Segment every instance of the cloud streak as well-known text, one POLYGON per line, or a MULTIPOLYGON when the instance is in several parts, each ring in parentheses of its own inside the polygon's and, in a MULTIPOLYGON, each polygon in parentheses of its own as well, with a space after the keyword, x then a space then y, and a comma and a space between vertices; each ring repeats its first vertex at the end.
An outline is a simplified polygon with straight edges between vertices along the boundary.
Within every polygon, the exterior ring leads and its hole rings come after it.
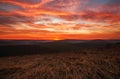
POLYGON ((55 38, 56 37, 58 37, 62 39, 72 39, 71 36, 75 39, 95 39, 99 38, 104 39, 120 39, 120 35, 116 34, 120 32, 120 1, 118 0, 105 0, 107 1, 101 0, 102 1, 99 0, 0 0, 0 35, 0 39, 37 39, 46 39, 51 40, 55 38), (43 35, 45 34, 46 36, 43 35), (23 38, 22 36, 23 34, 23 38))

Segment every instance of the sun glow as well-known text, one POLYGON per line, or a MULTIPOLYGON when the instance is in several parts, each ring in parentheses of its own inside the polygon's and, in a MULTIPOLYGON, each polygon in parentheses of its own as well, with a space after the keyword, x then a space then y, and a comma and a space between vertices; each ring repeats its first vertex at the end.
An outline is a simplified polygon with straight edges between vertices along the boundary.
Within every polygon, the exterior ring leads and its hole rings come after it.
POLYGON ((55 37, 57 38, 52 39, 56 41, 61 40, 62 39, 55 37))

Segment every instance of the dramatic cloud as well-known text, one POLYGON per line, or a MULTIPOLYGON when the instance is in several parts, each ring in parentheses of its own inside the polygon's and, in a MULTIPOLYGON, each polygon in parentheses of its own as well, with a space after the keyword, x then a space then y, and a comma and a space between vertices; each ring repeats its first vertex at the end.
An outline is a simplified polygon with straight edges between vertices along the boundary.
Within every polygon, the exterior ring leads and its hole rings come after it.
POLYGON ((119 36, 120 30, 120 0, 0 0, 0 39, 42 39, 51 40, 55 38, 64 39, 120 39, 120 34, 119 36))

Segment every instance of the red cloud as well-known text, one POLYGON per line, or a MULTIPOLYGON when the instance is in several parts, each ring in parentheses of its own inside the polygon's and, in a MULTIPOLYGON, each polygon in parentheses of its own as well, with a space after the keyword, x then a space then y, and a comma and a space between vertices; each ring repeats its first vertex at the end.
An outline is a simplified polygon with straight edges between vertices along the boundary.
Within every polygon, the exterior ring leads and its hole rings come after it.
POLYGON ((22 10, 14 10, 14 8, 8 11, 7 11, 9 8, 1 10, 0 11, 0 19, 1 23, 0 32, 0 39, 44 39, 48 39, 50 40, 54 38, 58 37, 62 39, 71 39, 71 37, 75 39, 94 39, 99 38, 106 39, 111 38, 116 39, 116 38, 120 39, 120 36, 116 33, 119 33, 120 27, 119 29, 120 23, 120 10, 119 12, 120 6, 118 5, 113 5, 107 4, 99 6, 98 6, 95 8, 85 5, 89 3, 89 0, 84 0, 86 1, 80 0, 43 0, 39 2, 32 4, 23 1, 11 0, 1 0, 0 3, 0 4, 4 3, 4 5, 10 4, 11 5, 19 6, 20 7, 24 9, 22 10), (45 20, 44 18, 41 17, 45 16, 49 19, 45 20), (35 24, 35 22, 39 22, 43 24, 35 24), (71 33, 74 32, 76 33, 71 33), (82 32, 83 30, 83 34, 82 32))

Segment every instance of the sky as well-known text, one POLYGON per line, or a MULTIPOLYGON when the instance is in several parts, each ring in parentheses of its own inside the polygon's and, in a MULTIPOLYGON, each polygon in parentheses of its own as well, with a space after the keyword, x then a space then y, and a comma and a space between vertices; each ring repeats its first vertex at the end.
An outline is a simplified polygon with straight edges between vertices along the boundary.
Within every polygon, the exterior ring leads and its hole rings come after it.
POLYGON ((0 39, 25 40, 25 39, 30 40, 54 40, 73 39, 91 40, 94 39, 120 39, 120 0, 0 0, 0 39))

